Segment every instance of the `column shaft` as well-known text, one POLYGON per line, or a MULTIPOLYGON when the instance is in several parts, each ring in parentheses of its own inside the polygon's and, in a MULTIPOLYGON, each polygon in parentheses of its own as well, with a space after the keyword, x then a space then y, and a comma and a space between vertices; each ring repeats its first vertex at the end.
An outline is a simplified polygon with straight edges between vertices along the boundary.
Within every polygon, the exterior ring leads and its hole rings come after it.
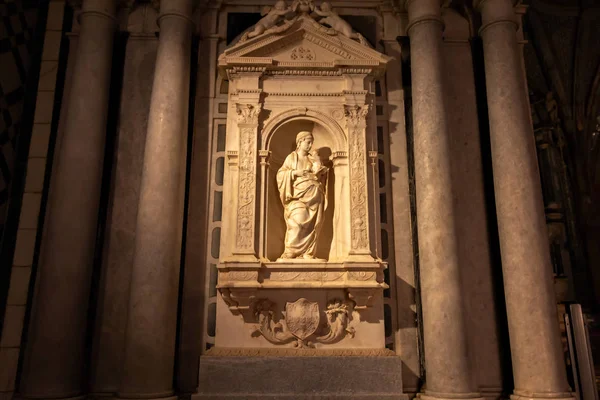
POLYGON ((474 384, 468 353, 462 293, 457 241, 453 207, 449 138, 449 129, 444 98, 442 40, 442 22, 440 14, 440 2, 436 0, 421 0, 408 2, 409 22, 408 30, 411 42, 411 59, 414 124, 414 145, 421 288, 426 371, 426 398, 474 398, 479 397, 474 384))
POLYGON ((509 329, 515 388, 514 398, 561 397, 570 398, 564 361, 561 348, 548 241, 534 138, 519 46, 516 34, 517 26, 511 0, 485 0, 480 4, 483 20, 481 34, 483 38, 495 193, 509 329))
POLYGON ((189 96, 192 23, 190 19, 192 8, 192 0, 162 0, 159 18, 160 34, 152 92, 139 203, 127 330, 123 378, 119 392, 120 398, 154 398, 173 396, 173 376, 177 319, 177 310, 183 213, 188 109, 189 96))
POLYGON ((19 392, 25 397, 66 398, 81 395, 83 390, 86 327, 96 235, 105 145, 106 126, 115 22, 116 0, 84 0, 80 17, 80 30, 70 91, 63 138, 55 156, 43 238, 40 251, 37 280, 19 392))

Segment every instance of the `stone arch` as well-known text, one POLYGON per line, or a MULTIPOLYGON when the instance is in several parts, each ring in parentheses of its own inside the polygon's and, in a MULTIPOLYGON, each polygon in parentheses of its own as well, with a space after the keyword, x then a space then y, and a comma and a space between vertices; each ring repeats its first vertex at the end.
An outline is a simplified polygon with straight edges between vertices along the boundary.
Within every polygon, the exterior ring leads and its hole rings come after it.
MULTIPOLYGON (((303 107, 300 107, 283 112, 269 119, 262 129, 261 149, 269 149, 271 141, 276 131, 284 124, 297 119, 303 119, 317 123, 326 129, 334 139, 335 147, 334 151, 346 151, 347 138, 343 129, 335 119, 321 112, 303 107)), ((342 112, 340 106, 340 114, 342 112)))

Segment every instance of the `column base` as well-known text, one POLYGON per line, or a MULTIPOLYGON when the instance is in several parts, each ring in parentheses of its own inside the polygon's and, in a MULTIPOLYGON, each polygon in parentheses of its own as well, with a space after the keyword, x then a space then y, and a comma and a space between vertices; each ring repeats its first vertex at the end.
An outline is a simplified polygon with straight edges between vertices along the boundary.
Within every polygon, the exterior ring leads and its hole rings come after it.
POLYGON ((509 396, 511 400, 535 400, 540 399, 563 400, 575 400, 575 396, 569 392, 530 392, 522 390, 515 390, 513 394, 509 396))
POLYGON ((68 395, 65 397, 53 395, 43 395, 15 395, 12 400, 46 400, 50 399, 55 400, 83 400, 87 399, 87 395, 73 396, 68 395))
POLYGON ((164 392, 160 393, 142 393, 138 394, 132 393, 122 393, 124 394, 119 393, 111 399, 116 400, 178 400, 178 396, 174 395, 173 396, 173 392, 164 392))
POLYGON ((494 400, 505 399, 508 397, 505 393, 502 387, 480 387, 481 395, 484 399, 489 400, 494 400))
POLYGON ((425 393, 419 394, 419 398, 423 400, 486 400, 479 392, 459 393, 454 393, 434 392, 426 390, 425 389, 425 393))

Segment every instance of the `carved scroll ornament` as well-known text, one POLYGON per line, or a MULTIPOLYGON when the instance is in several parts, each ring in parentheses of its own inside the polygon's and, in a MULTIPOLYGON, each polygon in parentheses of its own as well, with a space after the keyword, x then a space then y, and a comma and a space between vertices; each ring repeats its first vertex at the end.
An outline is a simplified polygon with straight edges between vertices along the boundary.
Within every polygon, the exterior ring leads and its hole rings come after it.
POLYGON ((315 335, 319 330, 321 315, 318 303, 309 301, 303 297, 294 302, 286 302, 286 310, 282 313, 285 317, 275 322, 274 318, 275 312, 274 303, 267 299, 261 299, 256 302, 254 312, 258 323, 256 327, 255 334, 261 335, 270 342, 274 344, 280 344, 293 343, 294 347, 303 348, 313 348, 315 343, 328 344, 338 342, 348 334, 354 337, 354 329, 347 327, 351 313, 351 304, 339 299, 330 300, 324 313, 326 317, 325 326, 325 332, 321 335, 315 335))

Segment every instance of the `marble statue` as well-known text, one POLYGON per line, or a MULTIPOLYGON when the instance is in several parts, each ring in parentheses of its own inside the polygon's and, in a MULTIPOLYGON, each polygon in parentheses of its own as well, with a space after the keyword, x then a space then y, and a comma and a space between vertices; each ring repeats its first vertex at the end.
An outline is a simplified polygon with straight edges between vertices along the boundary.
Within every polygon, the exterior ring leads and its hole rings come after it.
POLYGON ((291 7, 294 12, 299 12, 302 14, 306 14, 309 12, 314 11, 315 7, 313 1, 314 0, 294 0, 291 7))
POLYGON ((273 7, 265 6, 260 14, 264 17, 243 34, 238 42, 242 43, 248 40, 265 34, 272 33, 280 34, 288 30, 296 21, 301 20, 311 24, 313 27, 330 35, 335 35, 340 34, 357 41, 366 46, 370 46, 363 36, 352 29, 351 25, 339 16, 332 8, 330 3, 326 1, 321 4, 320 9, 314 4, 313 0, 293 0, 292 4, 289 8, 285 0, 277 0, 273 7), (318 22, 314 19, 318 16, 323 17, 318 22))
POLYGON ((278 0, 273 7, 265 6, 260 14, 264 17, 256 23, 252 29, 244 34, 240 40, 242 42, 246 40, 260 35, 272 28, 279 22, 281 18, 291 11, 284 0, 278 0))
POLYGON ((277 173, 277 183, 282 203, 284 207, 284 216, 287 228, 285 238, 285 249, 279 261, 285 261, 291 259, 316 260, 315 255, 317 241, 322 224, 324 211, 327 206, 327 178, 328 168, 323 165, 318 155, 310 152, 314 139, 312 133, 305 131, 297 133, 296 142, 296 150, 287 156, 282 166, 277 173))
POLYGON ((362 35, 354 31, 349 23, 341 18, 337 13, 333 11, 331 5, 327 2, 323 2, 320 7, 320 11, 318 8, 313 9, 315 13, 323 18, 318 23, 329 25, 334 31, 338 32, 351 39, 356 39, 362 44, 366 44, 366 41, 362 35))

